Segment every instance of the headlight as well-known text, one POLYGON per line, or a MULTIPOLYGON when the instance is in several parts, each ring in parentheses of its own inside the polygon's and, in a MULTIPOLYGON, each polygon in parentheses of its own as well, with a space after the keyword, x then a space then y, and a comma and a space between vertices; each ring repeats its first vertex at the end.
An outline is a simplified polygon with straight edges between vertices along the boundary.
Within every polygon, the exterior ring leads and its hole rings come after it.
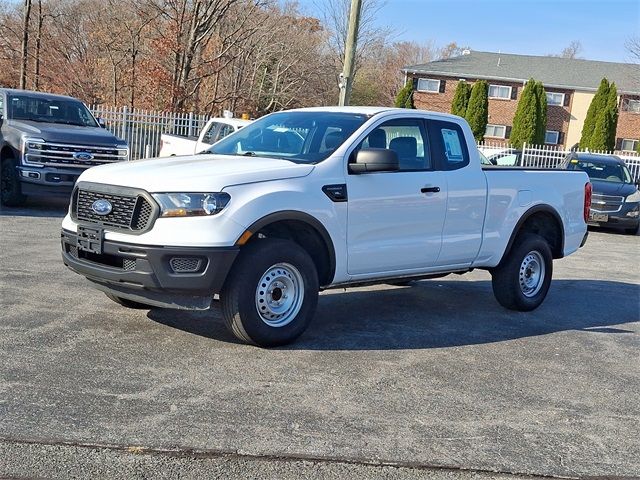
POLYGON ((626 197, 625 202, 628 203, 640 202, 640 191, 636 190, 634 193, 626 197))
POLYGON ((42 167, 42 151, 44 147, 45 140, 40 138, 32 138, 24 136, 22 138, 22 160, 24 164, 30 165, 38 167, 42 167))
POLYGON ((161 208, 160 217, 167 217, 207 216, 215 215, 225 208, 230 200, 230 195, 226 193, 163 193, 152 195, 159 204, 161 208))
POLYGON ((116 146, 117 152, 118 157, 122 157, 125 160, 129 160, 129 148, 127 144, 121 144, 116 146))

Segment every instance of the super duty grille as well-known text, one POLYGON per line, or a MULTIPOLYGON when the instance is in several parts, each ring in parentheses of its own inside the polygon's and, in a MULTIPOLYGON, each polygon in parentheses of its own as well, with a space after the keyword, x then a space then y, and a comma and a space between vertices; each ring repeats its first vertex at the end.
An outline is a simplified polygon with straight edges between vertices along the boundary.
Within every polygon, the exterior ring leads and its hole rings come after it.
POLYGON ((24 154, 24 160, 26 164, 60 167, 87 168, 103 164, 128 160, 129 154, 127 148, 120 148, 100 147, 53 143, 27 140, 25 143, 24 154))
POLYGON ((116 230, 122 230, 134 233, 141 233, 150 229, 157 216, 158 207, 148 196, 129 189, 122 189, 123 193, 117 192, 118 187, 109 187, 109 192, 84 188, 81 183, 74 192, 72 199, 72 213, 75 220, 85 223, 98 224, 116 230), (100 200, 106 200, 112 208, 110 212, 102 215, 96 212, 93 205, 100 200))
POLYGON ((591 209, 598 212, 607 213, 614 213, 620 211, 621 208, 624 201, 624 197, 620 196, 612 196, 597 194, 592 194, 592 200, 591 209))

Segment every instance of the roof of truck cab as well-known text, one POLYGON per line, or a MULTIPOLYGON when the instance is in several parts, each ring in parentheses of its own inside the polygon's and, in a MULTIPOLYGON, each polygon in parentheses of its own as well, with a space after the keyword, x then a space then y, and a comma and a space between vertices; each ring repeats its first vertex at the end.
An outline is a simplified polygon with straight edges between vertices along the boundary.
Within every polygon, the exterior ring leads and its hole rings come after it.
POLYGON ((6 88, 0 88, 0 91, 4 91, 8 94, 21 95, 27 95, 32 97, 51 98, 66 99, 70 100, 79 101, 78 99, 70 96, 50 93, 27 90, 16 89, 6 88))
POLYGON ((400 113, 409 114, 418 112, 435 116, 460 120, 460 117, 446 113, 417 109, 411 109, 387 107, 357 106, 330 106, 328 107, 309 107, 290 110, 289 111, 325 112, 330 113, 339 113, 362 114, 371 116, 381 113, 400 113))

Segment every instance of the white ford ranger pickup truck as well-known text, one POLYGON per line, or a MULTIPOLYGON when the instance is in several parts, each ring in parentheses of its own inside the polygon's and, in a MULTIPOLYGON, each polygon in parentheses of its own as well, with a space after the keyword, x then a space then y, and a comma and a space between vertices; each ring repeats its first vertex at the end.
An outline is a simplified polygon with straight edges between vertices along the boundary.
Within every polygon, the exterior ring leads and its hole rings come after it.
POLYGON ((362 107, 328 107, 285 111, 265 116, 199 154, 191 157, 145 160, 95 167, 83 172, 75 186, 68 214, 63 220, 61 237, 63 262, 120 305, 131 308, 221 309, 227 326, 240 340, 262 346, 283 345, 302 334, 315 314, 320 289, 380 283, 398 283, 485 268, 491 273, 496 300, 507 309, 531 311, 543 302, 552 281, 552 261, 577 251, 586 240, 591 188, 586 172, 578 171, 483 167, 471 130, 463 119, 450 115, 417 110, 362 107))

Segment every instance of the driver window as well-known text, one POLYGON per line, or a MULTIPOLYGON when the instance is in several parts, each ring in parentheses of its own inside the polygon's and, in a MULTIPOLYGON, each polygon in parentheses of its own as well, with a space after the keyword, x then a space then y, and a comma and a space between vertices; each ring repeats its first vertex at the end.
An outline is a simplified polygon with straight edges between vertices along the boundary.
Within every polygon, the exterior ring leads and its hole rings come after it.
POLYGON ((426 132, 423 121, 419 119, 399 119, 385 122, 373 130, 361 143, 356 150, 363 148, 381 148, 393 150, 397 153, 400 167, 400 171, 419 171, 432 169, 432 163, 430 158, 426 132))

